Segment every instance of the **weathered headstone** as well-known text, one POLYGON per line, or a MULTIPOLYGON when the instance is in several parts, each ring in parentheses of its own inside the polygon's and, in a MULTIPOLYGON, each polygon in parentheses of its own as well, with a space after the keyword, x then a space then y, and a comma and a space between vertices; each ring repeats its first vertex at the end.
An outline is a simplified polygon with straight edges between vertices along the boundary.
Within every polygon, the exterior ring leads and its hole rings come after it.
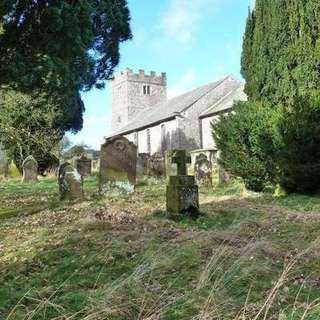
POLYGON ((23 161, 22 165, 23 173, 22 181, 25 182, 34 182, 38 181, 38 164, 34 157, 33 156, 29 156, 23 161))
POLYGON ((61 199, 66 199, 70 200, 75 199, 82 198, 83 194, 82 188, 81 177, 77 170, 70 164, 68 163, 63 163, 59 168, 58 173, 58 177, 59 191, 61 199))
POLYGON ((177 176, 169 176, 169 181, 167 186, 166 195, 167 211, 172 217, 176 217, 181 215, 196 218, 199 214, 199 200, 198 187, 195 183, 195 177, 187 174, 187 165, 191 163, 191 158, 189 154, 184 150, 172 150, 168 152, 171 159, 171 163, 177 164, 177 176))
POLYGON ((99 172, 100 166, 100 159, 93 159, 92 162, 91 168, 91 172, 99 172))
POLYGON ((148 175, 148 162, 150 157, 148 153, 139 153, 137 159, 137 175, 140 176, 148 175))
POLYGON ((79 173, 82 177, 90 176, 91 174, 91 172, 92 160, 88 158, 84 155, 82 155, 74 160, 75 167, 79 173))
POLYGON ((219 184, 220 185, 222 185, 228 183, 230 180, 230 175, 228 173, 224 168, 219 165, 218 168, 219 184))
POLYGON ((165 154, 165 171, 167 183, 169 183, 170 176, 174 176, 177 175, 177 168, 176 164, 172 163, 173 153, 174 155, 175 150, 167 150, 165 154))
POLYGON ((165 175, 165 160, 161 153, 156 153, 149 157, 148 162, 148 175, 153 176, 158 178, 165 175))
POLYGON ((197 183, 199 184, 206 185, 212 185, 212 164, 204 153, 202 153, 198 155, 197 154, 195 162, 194 171, 197 183))
POLYGON ((103 190, 104 186, 115 186, 129 193, 134 191, 134 187, 136 183, 137 148, 137 146, 122 136, 118 136, 107 139, 101 147, 100 166, 99 182, 100 184, 100 190, 103 190))

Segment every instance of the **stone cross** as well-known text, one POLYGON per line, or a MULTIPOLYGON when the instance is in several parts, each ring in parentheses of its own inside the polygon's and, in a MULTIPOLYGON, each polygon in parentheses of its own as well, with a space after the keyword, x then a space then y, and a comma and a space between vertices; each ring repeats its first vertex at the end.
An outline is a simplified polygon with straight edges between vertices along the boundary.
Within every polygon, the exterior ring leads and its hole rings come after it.
POLYGON ((191 158, 188 154, 186 150, 176 150, 172 158, 172 163, 176 163, 177 165, 177 172, 178 176, 181 175, 187 175, 187 164, 190 164, 191 162, 191 158))
POLYGON ((186 216, 194 218, 197 218, 199 214, 199 198, 198 187, 195 183, 195 176, 188 175, 187 168, 187 164, 191 162, 191 157, 189 153, 185 150, 171 150, 166 153, 166 159, 171 158, 171 163, 177 164, 177 175, 170 175, 168 181, 166 192, 167 212, 172 218, 177 218, 180 216, 186 216))

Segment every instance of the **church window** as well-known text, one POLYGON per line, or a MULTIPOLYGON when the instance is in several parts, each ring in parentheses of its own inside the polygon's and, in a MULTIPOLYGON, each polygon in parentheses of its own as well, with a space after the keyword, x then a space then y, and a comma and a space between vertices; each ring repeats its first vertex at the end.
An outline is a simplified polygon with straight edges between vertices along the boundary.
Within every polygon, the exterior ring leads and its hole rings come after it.
POLYGON ((135 132, 134 135, 134 143, 137 147, 138 145, 138 132, 135 132))
POLYGON ((143 85, 143 94, 146 95, 150 95, 151 94, 150 85, 143 85))
POLYGON ((151 153, 151 138, 150 129, 147 129, 147 151, 150 155, 151 153))
POLYGON ((162 124, 161 127, 161 150, 163 154, 166 150, 166 129, 165 124, 162 124))
POLYGON ((118 123, 121 123, 121 116, 118 116, 118 123))

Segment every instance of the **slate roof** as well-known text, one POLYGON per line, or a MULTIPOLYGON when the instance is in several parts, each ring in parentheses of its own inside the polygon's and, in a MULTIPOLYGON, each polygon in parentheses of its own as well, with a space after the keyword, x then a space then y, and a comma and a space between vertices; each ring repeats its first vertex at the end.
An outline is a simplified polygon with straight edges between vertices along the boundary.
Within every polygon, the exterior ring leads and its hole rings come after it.
POLYGON ((203 118, 208 117, 220 112, 225 111, 232 108, 235 101, 245 101, 247 100, 247 96, 244 92, 244 85, 240 83, 240 86, 232 90, 226 95, 221 99, 216 102, 212 105, 200 115, 200 118, 203 118))
MULTIPOLYGON (((126 125, 115 132, 111 136, 126 134, 130 133, 134 131, 143 129, 164 121, 167 121, 176 117, 179 113, 183 112, 189 108, 203 97, 213 90, 221 90, 223 85, 229 86, 226 80, 234 80, 238 85, 236 86, 237 88, 241 86, 241 83, 236 80, 231 76, 227 76, 217 81, 200 87, 181 95, 155 105, 146 110, 144 110, 138 113, 135 118, 126 125)), ((219 101, 213 101, 212 103, 214 104, 219 101)))

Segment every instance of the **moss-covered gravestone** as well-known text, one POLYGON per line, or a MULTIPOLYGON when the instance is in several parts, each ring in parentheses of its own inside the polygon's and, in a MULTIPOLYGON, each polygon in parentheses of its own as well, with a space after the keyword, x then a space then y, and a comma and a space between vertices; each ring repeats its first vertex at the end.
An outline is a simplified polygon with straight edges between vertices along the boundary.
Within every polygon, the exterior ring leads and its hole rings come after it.
POLYGON ((137 147, 127 139, 121 136, 117 136, 105 140, 105 143, 101 146, 99 179, 100 189, 103 193, 104 188, 111 186, 117 187, 126 192, 130 193, 134 191, 134 187, 136 183, 137 150, 137 147))
POLYGON ((59 167, 58 174, 58 179, 60 198, 63 200, 69 200, 78 199, 83 197, 82 185, 81 181, 81 177, 77 170, 70 164, 68 163, 64 163, 59 167))
POLYGON ((172 163, 172 161, 175 150, 169 150, 165 152, 165 172, 167 184, 168 182, 169 184, 170 176, 173 176, 177 175, 177 168, 176 164, 172 163))
POLYGON ((199 198, 198 187, 195 183, 195 177, 187 174, 187 165, 191 163, 191 158, 186 150, 172 150, 168 152, 171 158, 171 163, 172 163, 177 165, 177 176, 169 176, 169 181, 167 187, 166 197, 167 207, 167 211, 169 215, 173 217, 186 216, 196 218, 199 214, 199 198))
POLYGON ((199 185, 212 185, 212 164, 204 153, 200 153, 200 154, 196 156, 194 170, 196 181, 199 185))
POLYGON ((38 164, 34 157, 33 156, 29 156, 23 161, 22 165, 23 173, 22 181, 25 182, 34 182, 38 181, 38 164))
POLYGON ((92 160, 88 158, 84 155, 74 159, 74 165, 77 170, 82 177, 90 176, 91 175, 92 161, 92 160))

